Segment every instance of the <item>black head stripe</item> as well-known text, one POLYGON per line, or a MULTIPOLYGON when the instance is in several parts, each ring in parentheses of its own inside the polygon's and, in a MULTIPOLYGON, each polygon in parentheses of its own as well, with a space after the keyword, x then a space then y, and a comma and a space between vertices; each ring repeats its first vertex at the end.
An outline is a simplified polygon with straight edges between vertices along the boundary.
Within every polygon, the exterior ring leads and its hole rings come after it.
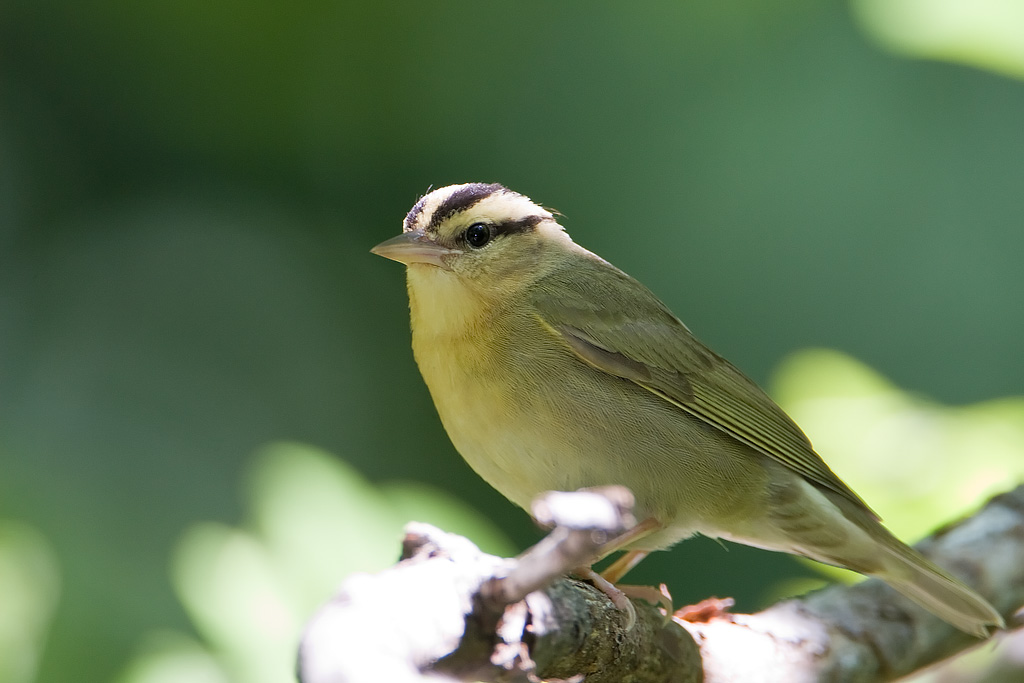
POLYGON ((506 235, 529 232, 533 230, 537 224, 546 218, 540 215, 531 215, 518 219, 505 221, 497 224, 494 226, 496 234, 502 234, 506 235))
POLYGON ((403 227, 406 230, 410 230, 415 223, 422 211, 425 203, 426 196, 420 198, 410 210, 404 220, 403 227))
POLYGON ((501 184, 490 184, 474 183, 458 190, 442 202, 435 211, 426 230, 436 229, 442 223, 454 215, 469 208, 489 196, 505 189, 501 184))

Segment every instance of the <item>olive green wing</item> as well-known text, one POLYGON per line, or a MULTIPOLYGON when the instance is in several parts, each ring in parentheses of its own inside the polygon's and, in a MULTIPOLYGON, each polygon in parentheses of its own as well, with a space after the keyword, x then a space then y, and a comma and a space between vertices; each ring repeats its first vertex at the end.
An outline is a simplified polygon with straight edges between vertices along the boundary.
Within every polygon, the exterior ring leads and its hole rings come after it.
POLYGON ((805 434, 758 386, 727 361, 706 347, 643 285, 596 256, 553 271, 537 282, 532 291, 532 302, 541 321, 584 361, 603 371, 633 381, 699 419, 763 453, 815 483, 840 494, 875 515, 857 495, 834 474, 815 451, 805 434))

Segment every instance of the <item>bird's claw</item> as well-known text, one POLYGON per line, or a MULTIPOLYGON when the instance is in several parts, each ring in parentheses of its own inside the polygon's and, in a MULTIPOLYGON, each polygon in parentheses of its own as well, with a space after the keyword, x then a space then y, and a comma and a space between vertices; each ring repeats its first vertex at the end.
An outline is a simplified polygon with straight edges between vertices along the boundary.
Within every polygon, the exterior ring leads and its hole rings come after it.
POLYGON ((637 620, 636 609, 625 592, 606 579, 589 567, 580 567, 574 573, 591 582, 595 587, 606 595, 615 607, 626 613, 626 622, 624 627, 627 632, 634 628, 637 620))

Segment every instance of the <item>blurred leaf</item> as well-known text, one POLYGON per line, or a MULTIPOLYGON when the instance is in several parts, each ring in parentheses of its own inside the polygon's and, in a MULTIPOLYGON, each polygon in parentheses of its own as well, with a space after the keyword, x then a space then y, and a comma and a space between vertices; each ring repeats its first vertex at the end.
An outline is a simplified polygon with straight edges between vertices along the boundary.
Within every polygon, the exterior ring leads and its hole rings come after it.
POLYGON ((196 524, 186 532, 178 547, 172 573, 176 590, 204 643, 192 644, 180 637, 154 636, 124 672, 121 683, 160 683, 183 671, 196 670, 197 680, 273 683, 291 680, 301 629, 315 607, 326 601, 348 573, 379 570, 393 564, 400 553, 403 524, 414 519, 445 525, 448 530, 467 534, 486 547, 509 553, 511 544, 476 511, 436 489, 416 484, 372 485, 351 467, 319 449, 300 444, 280 443, 266 447, 255 457, 246 489, 249 517, 242 529, 214 523, 196 524))
POLYGON ((202 524, 189 530, 178 549, 174 575, 177 592, 199 631, 230 664, 235 673, 234 679, 253 683, 283 681, 293 669, 294 654, 301 623, 278 573, 274 558, 257 538, 222 525, 202 524))
POLYGON ((402 518, 425 522, 449 532, 465 536, 475 543, 482 551, 504 557, 515 555, 519 551, 504 535, 502 531, 488 518, 478 513, 467 505, 441 492, 436 488, 422 483, 409 481, 388 483, 381 486, 380 491, 402 518))
POLYGON ((209 653, 203 646, 192 639, 173 632, 159 632, 148 635, 140 646, 137 657, 116 680, 116 683, 216 683, 229 683, 230 679, 225 674, 216 658, 209 653))
POLYGON ((26 683, 35 680, 36 671, 42 654, 50 622, 58 602, 60 581, 56 556, 48 541, 35 529, 19 522, 0 520, 0 594, 2 601, 0 608, 0 683, 26 683))
POLYGON ((1024 79, 1024 4, 1018 0, 855 0, 853 6, 856 15, 870 35, 894 51, 913 56, 965 64, 1024 79))
POLYGON ((266 447, 256 458, 246 491, 253 529, 280 568, 288 585, 301 592, 291 596, 304 611, 312 610, 336 587, 341 577, 357 571, 377 571, 393 563, 398 558, 403 524, 411 518, 403 518, 380 492, 349 465, 318 449, 306 445, 281 443, 266 447))

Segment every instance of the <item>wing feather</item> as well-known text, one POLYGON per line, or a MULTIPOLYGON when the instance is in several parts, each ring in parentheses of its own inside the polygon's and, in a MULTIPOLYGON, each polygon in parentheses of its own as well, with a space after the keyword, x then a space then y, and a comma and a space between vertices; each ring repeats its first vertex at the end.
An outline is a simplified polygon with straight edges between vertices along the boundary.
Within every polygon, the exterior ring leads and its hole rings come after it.
POLYGON ((539 281, 533 291, 533 305, 544 325, 561 338, 578 357, 596 368, 638 384, 695 417, 759 451, 815 483, 841 495, 874 515, 863 501, 837 477, 815 451, 806 435, 758 386, 727 361, 706 347, 643 285, 596 256, 581 266, 578 261, 552 272, 539 281))

